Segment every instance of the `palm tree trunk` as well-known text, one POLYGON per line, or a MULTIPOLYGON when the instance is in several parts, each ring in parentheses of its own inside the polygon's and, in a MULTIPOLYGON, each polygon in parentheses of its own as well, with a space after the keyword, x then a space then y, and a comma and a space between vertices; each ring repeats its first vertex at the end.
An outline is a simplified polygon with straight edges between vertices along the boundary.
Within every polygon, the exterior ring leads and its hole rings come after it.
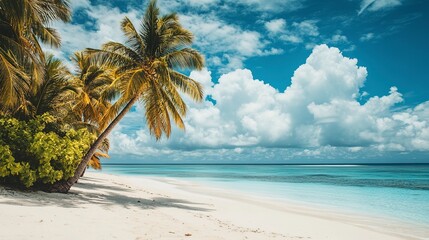
POLYGON ((60 181, 51 186, 47 191, 51 192, 67 193, 73 185, 74 185, 85 170, 89 161, 98 148, 104 140, 110 133, 113 129, 126 114, 131 108, 138 99, 138 95, 137 97, 132 98, 122 110, 109 125, 93 144, 81 161, 76 170, 74 176, 66 181, 60 181))
POLYGON ((86 167, 80 176, 81 177, 83 177, 86 171, 86 169, 89 167, 86 167))

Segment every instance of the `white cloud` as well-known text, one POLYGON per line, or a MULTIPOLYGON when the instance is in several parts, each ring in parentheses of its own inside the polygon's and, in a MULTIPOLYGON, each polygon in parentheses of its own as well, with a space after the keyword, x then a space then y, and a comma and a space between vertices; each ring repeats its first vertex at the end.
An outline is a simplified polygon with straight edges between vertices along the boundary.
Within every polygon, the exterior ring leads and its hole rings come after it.
POLYGON ((211 72, 206 68, 205 68, 200 71, 193 71, 191 72, 189 77, 193 79, 198 79, 198 81, 204 88, 204 92, 206 96, 211 94, 211 90, 214 84, 212 81, 211 74, 211 72))
POLYGON ((274 19, 272 20, 267 22, 266 21, 264 25, 266 29, 267 29, 270 34, 276 34, 283 33, 286 29, 286 20, 282 19, 274 19))
POLYGON ((363 42, 372 40, 375 36, 374 33, 365 33, 367 34, 363 34, 360 38, 360 41, 363 42))
POLYGON ((377 11, 387 9, 398 6, 402 4, 401 0, 362 0, 358 14, 360 15, 361 14, 365 11, 377 11))
POLYGON ((208 91, 215 103, 206 100, 203 104, 191 104, 185 121, 187 132, 174 131, 172 138, 157 145, 149 137, 143 125, 136 130, 123 128, 129 125, 135 126, 136 116, 143 117, 142 109, 132 113, 121 124, 122 128, 113 132, 112 139, 120 138, 121 142, 113 140, 114 153, 150 154, 144 149, 163 151, 181 151, 185 149, 201 152, 208 151, 222 151, 226 154, 239 154, 245 156, 255 149, 259 149, 257 154, 266 159, 268 151, 274 159, 276 152, 263 150, 272 147, 280 149, 287 149, 291 147, 303 148, 308 150, 297 150, 292 154, 298 157, 326 155, 331 150, 345 155, 360 152, 370 152, 375 154, 380 151, 429 151, 429 101, 412 108, 404 109, 400 111, 394 110, 396 105, 404 100, 396 87, 392 87, 387 95, 370 97, 364 104, 358 101, 363 93, 359 91, 364 85, 367 75, 366 68, 358 66, 358 60, 344 57, 338 48, 330 48, 324 44, 315 47, 305 63, 295 71, 291 84, 284 92, 280 92, 268 84, 254 78, 250 70, 240 69, 222 75, 217 84, 211 83, 210 71, 192 72, 192 77, 202 82, 206 86, 212 86, 208 91), (128 139, 123 141, 124 133, 128 139), (126 143, 124 147, 120 146, 122 142, 126 143), (342 152, 337 148, 346 148, 342 152), (128 140, 138 143, 130 143, 128 140))
POLYGON ((303 42, 303 40, 300 36, 294 35, 282 35, 279 39, 290 43, 294 43, 294 44, 303 42))
POLYGON ((261 34, 255 31, 247 30, 243 29, 239 26, 227 23, 213 15, 204 15, 206 16, 192 14, 194 15, 181 15, 180 19, 184 26, 194 33, 195 37, 195 45, 201 49, 209 58, 208 62, 212 64, 216 63, 225 71, 233 69, 242 68, 244 60, 250 57, 259 56, 278 54, 282 52, 282 50, 268 47, 268 42, 266 42, 261 34), (210 59, 215 56, 214 60, 210 59))
POLYGON ((335 98, 349 100, 356 98, 359 93, 359 89, 362 87, 367 75, 366 68, 357 66, 357 59, 351 59, 343 56, 338 48, 329 48, 325 45, 315 46, 311 55, 307 58, 306 63, 302 65, 296 70, 292 79, 292 84, 287 88, 285 92, 288 98, 295 100, 306 99, 306 104, 312 101, 318 103, 326 102, 335 98))

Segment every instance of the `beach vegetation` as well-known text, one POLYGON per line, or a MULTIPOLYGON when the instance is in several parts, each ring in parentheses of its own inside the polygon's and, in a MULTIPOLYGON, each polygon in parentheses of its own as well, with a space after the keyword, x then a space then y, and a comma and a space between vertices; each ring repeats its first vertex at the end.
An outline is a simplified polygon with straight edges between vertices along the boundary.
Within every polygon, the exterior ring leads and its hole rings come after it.
POLYGON ((0 157, 0 182, 19 187, 29 187, 36 186, 42 189, 60 180, 66 180, 73 175, 78 164, 96 136, 84 128, 77 130, 72 128, 59 132, 49 131, 49 126, 55 125, 55 118, 46 113, 31 120, 26 121, 17 119, 12 117, 0 117, 0 157))

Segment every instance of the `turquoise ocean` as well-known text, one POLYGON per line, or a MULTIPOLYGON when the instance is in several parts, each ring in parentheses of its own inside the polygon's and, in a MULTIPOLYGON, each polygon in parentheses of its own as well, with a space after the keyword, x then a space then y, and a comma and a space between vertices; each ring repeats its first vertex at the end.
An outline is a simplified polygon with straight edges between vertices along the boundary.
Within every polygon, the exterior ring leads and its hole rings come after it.
POLYGON ((429 164, 403 165, 124 165, 107 165, 103 167, 103 172, 121 175, 159 177, 166 177, 193 181, 224 189, 241 191, 257 196, 297 202, 305 204, 356 212, 389 218, 429 227, 429 164))

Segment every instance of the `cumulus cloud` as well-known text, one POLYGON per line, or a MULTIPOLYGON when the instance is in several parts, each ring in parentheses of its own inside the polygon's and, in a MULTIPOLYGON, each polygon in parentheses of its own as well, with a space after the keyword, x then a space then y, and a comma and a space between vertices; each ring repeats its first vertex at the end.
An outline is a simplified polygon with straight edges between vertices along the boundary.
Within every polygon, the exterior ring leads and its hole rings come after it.
POLYGON ((363 103, 359 101, 367 75, 367 69, 358 65, 358 60, 343 56, 339 49, 322 45, 315 47, 305 63, 298 68, 293 75, 291 85, 281 92, 260 80, 254 78, 250 70, 240 69, 222 75, 216 84, 211 81, 210 71, 194 72, 190 75, 209 88, 207 92, 213 100, 198 104, 191 103, 185 122, 186 132, 174 131, 171 140, 155 143, 143 125, 135 129, 136 124, 135 119, 143 119, 143 110, 140 106, 138 110, 129 114, 119 129, 114 131, 112 138, 113 152, 120 153, 147 154, 146 150, 162 152, 190 150, 202 153, 209 148, 211 152, 231 149, 230 154, 245 154, 257 148, 259 152, 274 148, 283 153, 292 151, 298 157, 321 154, 325 156, 327 151, 337 151, 343 154, 361 152, 364 148, 371 152, 388 151, 429 151, 429 101, 412 108, 397 111, 394 106, 403 101, 402 95, 395 86, 384 96, 373 96, 363 103), (282 150, 280 149, 296 149, 305 150, 282 150), (133 125, 133 129, 125 129, 133 125))

